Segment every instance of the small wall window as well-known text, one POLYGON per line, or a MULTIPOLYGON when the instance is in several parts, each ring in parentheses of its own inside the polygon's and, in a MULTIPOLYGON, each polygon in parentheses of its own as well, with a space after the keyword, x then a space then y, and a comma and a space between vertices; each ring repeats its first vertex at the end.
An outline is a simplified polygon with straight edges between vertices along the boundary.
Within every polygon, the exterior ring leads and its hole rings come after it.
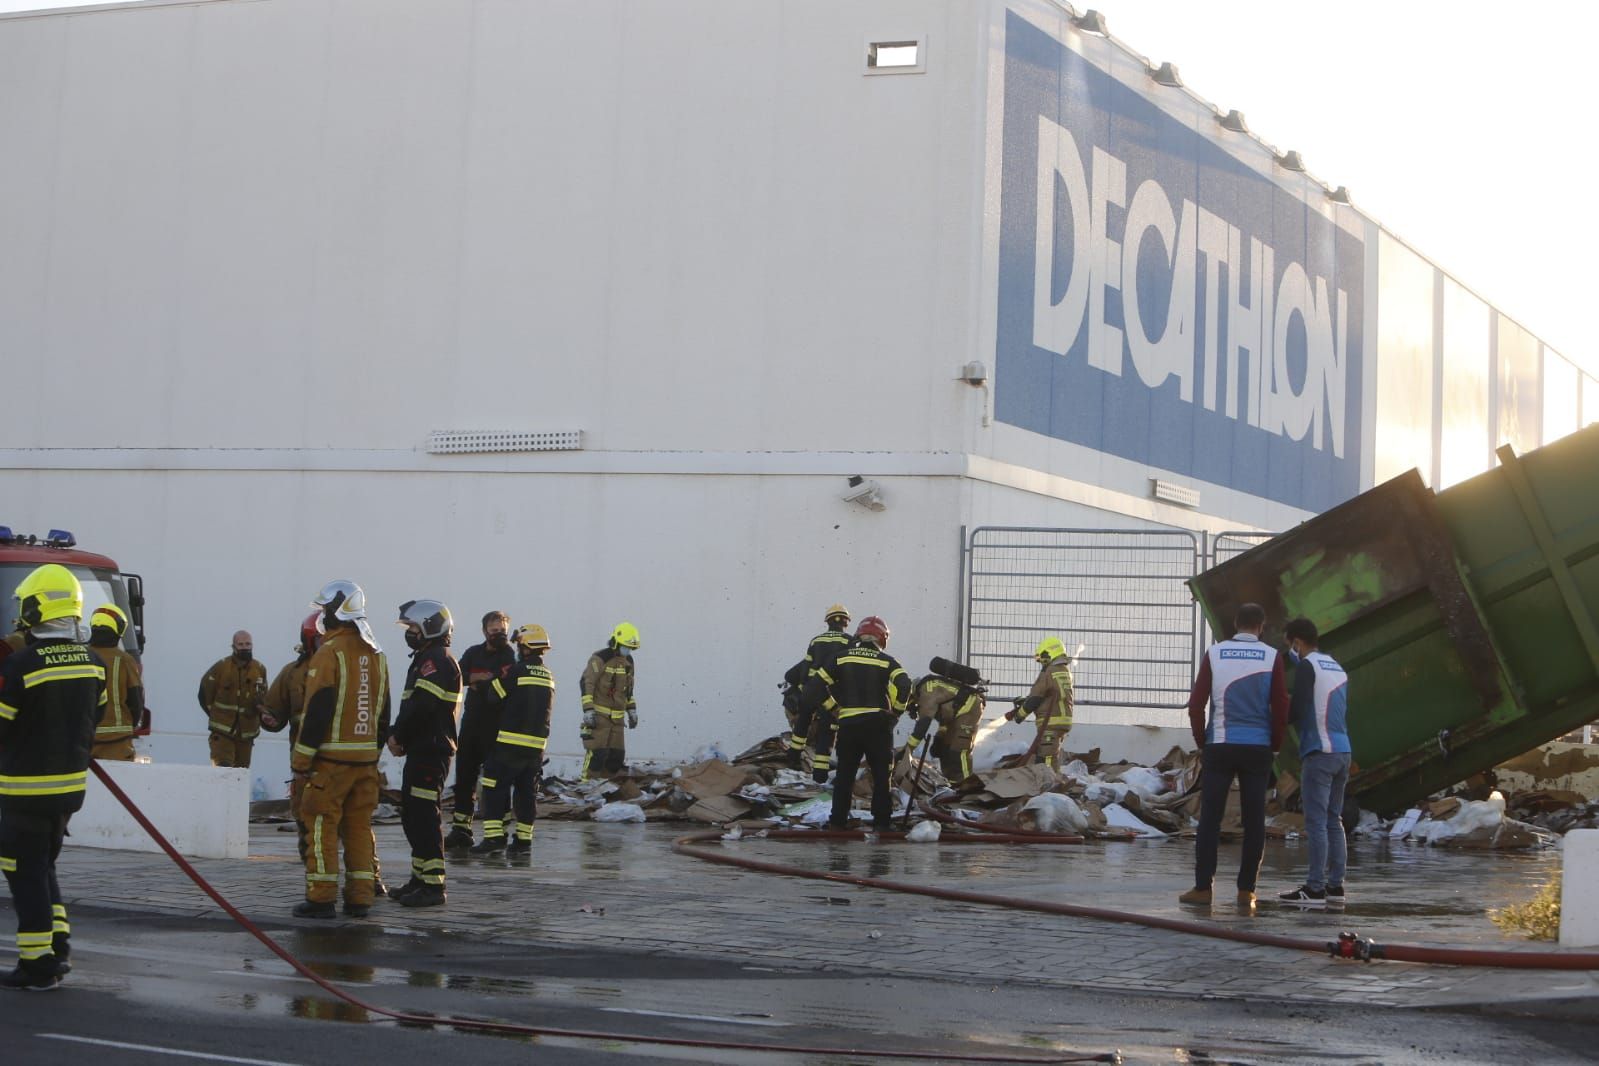
POLYGON ((926 39, 870 40, 866 41, 866 61, 864 73, 869 75, 921 73, 925 72, 926 39))

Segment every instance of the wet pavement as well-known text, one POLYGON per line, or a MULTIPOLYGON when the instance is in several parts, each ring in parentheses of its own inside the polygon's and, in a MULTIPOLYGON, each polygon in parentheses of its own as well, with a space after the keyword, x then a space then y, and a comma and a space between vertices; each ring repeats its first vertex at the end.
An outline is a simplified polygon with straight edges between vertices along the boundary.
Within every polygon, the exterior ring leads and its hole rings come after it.
MULTIPOLYGON (((1599 980, 1591 973, 1492 970, 1393 963, 1350 964, 1320 956, 1105 922, 993 908, 724 868, 674 854, 669 844, 688 827, 544 821, 531 858, 468 859, 451 863, 448 907, 414 911, 384 902, 359 926, 417 933, 454 932, 501 942, 576 948, 597 942, 633 951, 814 969, 914 976, 945 974, 1064 987, 1163 991, 1179 995, 1258 998, 1264 987, 1275 1000, 1442 1006, 1599 996, 1599 980)), ((1361 840, 1353 851, 1346 912, 1304 912, 1263 903, 1252 916, 1239 914, 1225 889, 1209 913, 1178 906, 1175 896, 1191 883, 1191 842, 1093 843, 1074 847, 812 843, 749 839, 721 845, 742 854, 813 868, 1232 924, 1325 941, 1347 928, 1382 942, 1461 944, 1521 949, 1534 946, 1498 931, 1486 910, 1527 898, 1558 868, 1558 852, 1470 853, 1361 840)), ((216 911, 161 855, 68 848, 60 862, 64 890, 76 903, 194 916, 216 911)), ((252 829, 250 860, 196 863, 244 912, 290 928, 306 924, 287 917, 303 886, 292 834, 259 825, 252 829)), ((1298 884, 1303 843, 1270 842, 1261 881, 1263 895, 1298 884)), ((391 882, 408 871, 408 853, 398 826, 379 826, 379 851, 391 882)), ((1227 888, 1237 862, 1236 846, 1223 845, 1219 888, 1227 888)))

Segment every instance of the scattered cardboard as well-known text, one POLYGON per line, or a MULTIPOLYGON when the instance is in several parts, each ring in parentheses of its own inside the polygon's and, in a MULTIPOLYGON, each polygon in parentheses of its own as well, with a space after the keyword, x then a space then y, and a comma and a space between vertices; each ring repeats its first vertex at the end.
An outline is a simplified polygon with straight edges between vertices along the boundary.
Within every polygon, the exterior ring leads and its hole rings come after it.
POLYGON ((674 779, 674 783, 687 794, 698 800, 728 795, 737 791, 749 782, 763 783, 761 777, 750 769, 735 767, 719 759, 713 759, 705 762, 683 768, 681 777, 674 779))
POLYGON ((1051 768, 1041 763, 1035 763, 1028 766, 988 771, 979 775, 985 791, 1000 800, 1010 800, 1033 796, 1053 789, 1060 780, 1051 768))
POLYGON ((698 801, 685 812, 689 819, 715 825, 723 825, 743 818, 749 814, 752 808, 748 802, 733 796, 722 795, 706 797, 698 801))

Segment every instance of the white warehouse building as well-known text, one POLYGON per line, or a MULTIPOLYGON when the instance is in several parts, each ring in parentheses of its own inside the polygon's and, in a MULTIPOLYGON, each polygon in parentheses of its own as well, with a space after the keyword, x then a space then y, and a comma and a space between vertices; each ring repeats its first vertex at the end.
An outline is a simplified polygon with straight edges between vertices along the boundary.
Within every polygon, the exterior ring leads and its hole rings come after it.
MULTIPOLYGON (((203 762, 205 721, 192 693, 235 629, 249 629, 270 670, 288 661, 311 594, 333 577, 362 582, 399 681, 405 650, 390 612, 408 598, 440 597, 455 610, 459 652, 492 607, 550 627, 559 691, 553 755, 577 755, 577 676, 621 619, 641 628, 635 757, 682 758, 709 741, 733 752, 784 727, 775 685, 835 600, 889 620, 893 650, 914 672, 932 655, 967 655, 1011 694, 1044 631, 1082 642, 1078 749, 1137 733, 1164 752, 1199 629, 1180 582, 1236 531, 1279 531, 1414 465, 1438 488, 1489 468, 1498 443, 1525 450, 1599 418, 1597 383, 1271 146, 1065 4, 1031 0, 153 0, 0 18, 0 336, 10 403, 0 429, 0 523, 65 529, 145 579, 154 758, 203 762), (1156 630, 1165 650, 1141 664, 1136 650, 1156 630)), ((280 791, 287 755, 281 739, 257 749, 257 789, 280 791)))

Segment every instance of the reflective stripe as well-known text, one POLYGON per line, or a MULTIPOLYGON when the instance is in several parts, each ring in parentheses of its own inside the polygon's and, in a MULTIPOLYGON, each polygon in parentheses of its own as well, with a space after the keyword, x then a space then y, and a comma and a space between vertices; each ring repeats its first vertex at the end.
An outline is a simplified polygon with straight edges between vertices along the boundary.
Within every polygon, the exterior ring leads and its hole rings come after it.
POLYGON ((502 684, 500 679, 496 678, 491 683, 491 689, 502 699, 506 698, 507 694, 502 684))
POLYGON ((34 932, 19 932, 15 935, 20 958, 29 961, 40 959, 53 953, 53 935, 52 931, 34 932))
POLYGON ((317 749, 302 744, 296 743, 293 749, 294 754, 310 757, 314 757, 317 753, 317 749))
POLYGON ((614 721, 619 721, 623 719, 626 713, 625 709, 616 709, 605 707, 599 707, 594 709, 605 714, 614 721))
POLYGON ((130 725, 115 725, 107 726, 97 727, 95 734, 97 738, 114 736, 127 735, 131 734, 133 730, 130 725))
POLYGON ((12 776, 0 775, 0 795, 34 796, 60 795, 86 790, 87 771, 60 775, 24 776, 12 776))
POLYGON ((360 871, 350 870, 346 872, 346 880, 366 880, 370 881, 375 879, 373 871, 360 871))
POLYGON ((104 667, 97 665, 84 664, 42 668, 23 675, 24 688, 31 688, 39 684, 59 680, 82 679, 95 679, 103 682, 105 677, 104 667))
POLYGON ((442 701, 453 704, 461 702, 463 694, 459 691, 449 691, 429 681, 423 679, 419 679, 414 682, 416 687, 433 695, 442 701))
POLYGON ((312 851, 315 857, 315 874, 308 873, 308 880, 326 880, 331 879, 336 881, 337 875, 328 875, 324 861, 323 842, 323 831, 324 815, 318 814, 314 820, 312 851))
MULTIPOLYGON (((485 775, 480 776, 480 784, 485 789, 492 789, 497 787, 497 779, 491 778, 485 775)), ((488 825, 487 820, 484 825, 488 825)))
POLYGON ((498 742, 507 744, 541 750, 546 748, 547 738, 543 737, 506 731, 501 731, 497 737, 498 742))
POLYGON ((0 872, 7 873, 13 873, 17 871, 17 863, 15 859, 7 856, 0 856, 0 872))
POLYGON ((19 712, 19 708, 9 704, 0 701, 0 718, 8 721, 14 720, 19 712))
POLYGON ((377 745, 375 740, 367 741, 335 742, 324 742, 318 750, 323 752, 330 751, 376 751, 377 745))
POLYGON ((804 749, 806 741, 805 738, 797 733, 791 733, 789 745, 791 750, 799 751, 804 749))
POLYGON ((337 874, 307 874, 307 882, 326 883, 330 882, 336 884, 339 879, 337 874))
POLYGON ((581 697, 581 703, 584 708, 591 708, 593 704, 593 696, 589 694, 583 694, 581 697))
POLYGON ((534 833, 534 825, 531 823, 518 823, 517 828, 517 835, 519 840, 528 841, 532 840, 534 833))
POLYGON ((517 686, 527 686, 542 687, 552 689, 555 687, 553 679, 537 675, 525 675, 517 679, 517 686))
POLYGON ((851 708, 840 708, 836 715, 839 719, 843 719, 867 714, 878 713, 886 713, 884 708, 878 707, 855 707, 851 708))
POLYGON ((589 771, 593 755, 593 750, 586 750, 584 756, 581 766, 579 781, 585 781, 589 780, 589 771))
POLYGON ((211 706, 212 711, 218 709, 238 712, 243 709, 236 705, 219 702, 214 702, 211 706))
POLYGON ((437 801, 440 793, 436 790, 425 789, 412 786, 409 790, 410 795, 419 799, 437 801))
POLYGON ((414 866, 418 869, 426 871, 433 870, 443 871, 446 867, 445 859, 422 859, 420 860, 414 860, 414 866))
MULTIPOLYGON (((336 710, 328 736, 336 738, 343 735, 341 729, 343 712, 345 708, 345 704, 347 684, 347 669, 343 652, 335 650, 335 654, 338 671, 338 683, 336 697, 336 710)), ((321 746, 325 749, 333 749, 333 745, 325 743, 321 746)))
POLYGON ((834 666, 847 664, 858 665, 868 665, 884 668, 888 668, 892 665, 886 660, 874 657, 863 657, 850 654, 845 654, 835 660, 834 666))

